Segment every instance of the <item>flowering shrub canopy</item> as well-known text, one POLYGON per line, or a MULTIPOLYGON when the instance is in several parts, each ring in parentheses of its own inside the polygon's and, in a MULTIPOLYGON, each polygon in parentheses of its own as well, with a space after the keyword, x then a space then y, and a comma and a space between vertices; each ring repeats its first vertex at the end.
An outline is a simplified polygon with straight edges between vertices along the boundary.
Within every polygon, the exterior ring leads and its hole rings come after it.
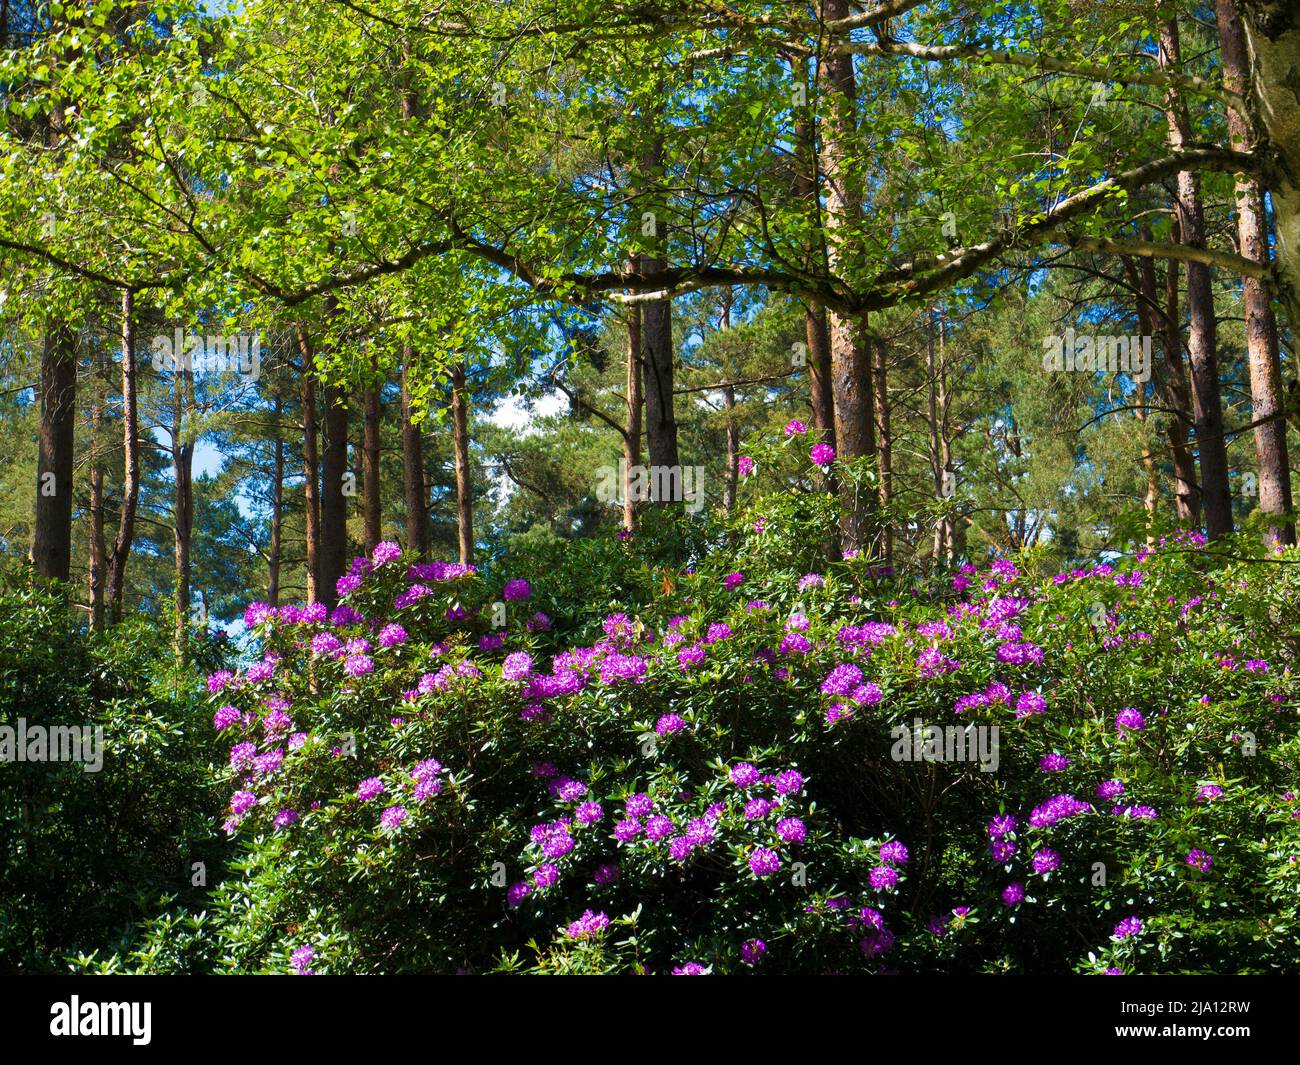
POLYGON ((1124 558, 1057 573, 1032 555, 914 582, 853 556, 831 565, 784 551, 785 516, 778 509, 725 546, 697 550, 687 568, 660 566, 652 535, 589 543, 492 571, 399 558, 390 546, 359 562, 338 608, 249 606, 255 657, 208 680, 212 727, 229 746, 225 834, 246 853, 192 945, 218 971, 797 972, 1121 972, 1290 970, 1300 961, 1293 925, 1300 871, 1294 647, 1297 589, 1289 570, 1211 559, 1198 536, 1178 536, 1124 558))
MULTIPOLYGON (((230 744, 228 833, 248 849, 246 872, 222 886, 232 964, 282 971, 433 969, 719 973, 745 971, 1163 971, 1229 964, 1264 969, 1295 963, 1294 937, 1258 933, 1299 883, 1300 803, 1294 796, 1295 694, 1287 645, 1265 621, 1251 581, 1228 568, 1208 577, 1197 571, 1200 544, 1184 538, 1121 563, 1041 576, 1005 559, 954 587, 922 589, 863 575, 853 559, 808 576, 771 567, 758 544, 675 578, 673 591, 632 585, 615 610, 577 615, 547 595, 558 570, 505 581, 451 568, 386 563, 368 568, 334 615, 249 607, 261 653, 250 666, 210 679, 213 725, 230 744), (998 729, 996 766, 946 758, 947 727, 998 729), (491 627, 501 587, 514 589, 504 628, 491 627), (1052 933, 1066 908, 1087 943, 1052 933), (546 630, 528 624, 539 606, 562 621, 546 630)), ((610 566, 634 549, 612 544, 610 566)))

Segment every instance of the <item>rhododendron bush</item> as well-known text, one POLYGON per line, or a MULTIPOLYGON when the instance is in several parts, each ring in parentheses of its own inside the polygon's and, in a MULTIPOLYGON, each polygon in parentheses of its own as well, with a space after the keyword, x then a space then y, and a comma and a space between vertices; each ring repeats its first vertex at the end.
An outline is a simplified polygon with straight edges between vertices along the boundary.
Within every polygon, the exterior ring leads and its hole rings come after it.
POLYGON ((1128 973, 1291 970, 1300 959, 1294 920, 1300 880, 1300 775, 1297 771, 1296 579, 1287 563, 1216 559, 1195 535, 1176 536, 1114 561, 1058 573, 1040 557, 1001 558, 930 583, 897 577, 864 559, 790 570, 773 530, 748 518, 746 535, 677 569, 647 563, 653 549, 633 537, 585 547, 568 565, 558 556, 525 572, 508 558, 486 569, 412 561, 390 543, 352 565, 338 608, 250 605, 245 616, 257 651, 248 665, 207 678, 214 727, 229 747, 225 832, 245 854, 206 912, 146 933, 169 941, 144 967, 283 972, 511 971, 709 974, 745 972, 1049 972, 1128 973), (606 601, 574 602, 567 588, 603 576, 606 601))

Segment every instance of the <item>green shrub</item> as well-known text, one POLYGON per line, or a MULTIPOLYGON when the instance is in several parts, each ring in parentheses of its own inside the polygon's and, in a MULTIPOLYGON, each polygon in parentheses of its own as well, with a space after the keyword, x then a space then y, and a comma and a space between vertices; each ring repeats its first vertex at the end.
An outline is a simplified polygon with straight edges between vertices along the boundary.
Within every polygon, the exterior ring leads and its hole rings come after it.
MULTIPOLYGON (((33 586, 24 572, 0 574, 0 727, 11 730, 16 747, 23 721, 29 735, 63 726, 90 729, 84 762, 18 760, 14 750, 0 764, 0 964, 7 972, 63 969, 62 956, 71 951, 113 950, 129 942, 134 924, 159 912, 173 899, 194 897, 195 862, 203 863, 209 885, 219 876, 226 847, 211 831, 220 802, 212 788, 215 747, 199 681, 173 667, 170 630, 140 615, 99 636, 89 637, 60 594, 33 586), (97 730, 102 730, 102 769, 86 772, 97 730)), ((193 651, 197 667, 213 668, 229 655, 215 640, 196 640, 193 651)))

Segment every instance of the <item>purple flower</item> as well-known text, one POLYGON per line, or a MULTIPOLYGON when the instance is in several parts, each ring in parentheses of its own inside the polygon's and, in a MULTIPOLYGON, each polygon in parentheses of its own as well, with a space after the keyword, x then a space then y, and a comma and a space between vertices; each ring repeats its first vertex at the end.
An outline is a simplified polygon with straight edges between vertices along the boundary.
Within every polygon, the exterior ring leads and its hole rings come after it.
POLYGON ((786 633, 779 645, 779 651, 782 655, 801 654, 808 654, 812 649, 812 645, 808 638, 801 633, 793 631, 786 633))
POLYGON ((344 670, 349 676, 357 677, 371 673, 374 668, 373 659, 367 655, 359 654, 345 659, 344 670))
POLYGON ((729 591, 733 590, 744 581, 744 577, 742 573, 738 572, 734 572, 724 577, 723 582, 724 588, 729 591))
POLYGON ((917 658, 916 664, 921 676, 932 678, 955 672, 960 668, 960 662, 948 658, 940 652, 938 648, 932 646, 923 651, 917 658))
POLYGON ((899 841, 891 841, 882 845, 880 849, 881 860, 895 866, 905 865, 909 859, 909 853, 907 847, 899 841))
POLYGON ((276 609, 264 603, 255 601, 246 608, 243 616, 245 624, 249 629, 253 629, 268 620, 274 619, 276 609))
POLYGON ((833 668, 822 683, 820 689, 822 694, 832 696, 848 696, 862 683, 862 673, 860 668, 852 663, 842 663, 833 668))
POLYGON ((1116 717, 1116 723, 1118 730, 1142 731, 1145 727, 1145 721, 1143 716, 1136 708, 1129 707, 1121 710, 1116 717))
POLYGON ((1035 873, 1042 875, 1057 869, 1060 863, 1059 855, 1055 851, 1048 848, 1039 848, 1032 857, 1032 865, 1035 873))
POLYGON ((685 720, 675 713, 670 713, 661 716, 656 723, 655 730, 658 735, 666 736, 683 730, 686 726, 685 720))
POLYGON ((268 739, 278 738, 290 730, 293 723, 288 714, 278 708, 268 712, 263 719, 263 725, 265 733, 268 739))
POLYGON ((684 836, 676 836, 669 841, 669 856, 671 860, 681 863, 689 857, 695 846, 692 840, 684 836))
POLYGON ((314 654, 323 656, 332 654, 337 651, 344 645, 333 633, 319 633, 311 640, 311 649, 314 654))
POLYGON ((752 458, 748 456, 740 456, 737 462, 737 469, 739 476, 744 477, 751 475, 755 468, 755 464, 752 458))
POLYGON ((308 976, 313 974, 309 968, 314 956, 314 948, 308 944, 295 949, 292 953, 290 960, 294 974, 308 976))
POLYGON ((987 832, 991 839, 1000 839, 1015 831, 1017 820, 1009 815, 998 815, 987 824, 987 832))
POLYGON ((653 810, 653 801, 649 795, 644 793, 638 793, 629 797, 625 803, 625 811, 628 817, 639 818, 648 815, 653 810))
POLYGON ((706 846, 712 842, 715 836, 715 829, 711 821, 707 817, 693 819, 686 824, 685 835, 691 842, 693 846, 706 846))
POLYGON ((231 750, 230 757, 230 763, 232 770, 238 772, 252 766, 256 758, 257 745, 249 740, 235 745, 231 750))
POLYGON ((625 818, 615 823, 614 836, 620 843, 628 843, 642 831, 641 821, 633 818, 625 818))
POLYGON ((1002 644, 997 648, 996 657, 999 662, 1014 665, 1043 665, 1043 652, 1041 648, 1030 642, 1008 642, 1002 644))
POLYGON ((788 422, 783 429, 784 435, 787 437, 804 434, 808 431, 806 425, 800 420, 795 419, 788 422))
POLYGON ((877 957, 887 952, 894 945, 895 937, 889 929, 883 927, 876 929, 872 929, 859 943, 860 949, 869 957, 877 957))
POLYGON ((227 670, 220 670, 208 676, 206 683, 209 693, 215 694, 219 692, 232 681, 234 680, 234 674, 227 670))
POLYGON ((415 788, 411 793, 416 802, 423 802, 436 795, 442 791, 442 782, 433 776, 426 776, 416 781, 415 788))
POLYGON ((814 465, 824 468, 829 466, 835 460, 835 450, 830 444, 824 443, 815 444, 809 451, 810 459, 814 465))
POLYGON ((759 782, 761 775, 753 765, 748 763, 738 763, 729 770, 729 778, 734 785, 741 788, 749 788, 759 782))
POLYGON ((398 804, 385 809, 381 815, 381 827, 386 830, 395 830, 408 818, 407 810, 398 804))
POLYGON ((1019 719, 1043 713, 1046 709, 1046 701, 1043 695, 1036 691, 1026 691, 1019 696, 1016 703, 1015 715, 1019 719))
POLYGON ((241 712, 235 707, 227 705, 218 709, 214 715, 213 723, 216 731, 221 732, 237 723, 242 717, 241 712))
POLYGON ((522 901, 532 890, 532 886, 526 882, 521 881, 510 885, 507 891, 507 901, 510 908, 516 908, 522 901))
POLYGON ((230 805, 232 812, 236 815, 241 817, 255 806, 257 805, 257 797, 252 793, 245 790, 234 792, 230 805))
POLYGON ((645 823, 645 832, 647 839, 657 842, 671 834, 674 827, 670 818, 664 815, 656 815, 648 819, 645 823))
POLYGON ((1198 790, 1196 797, 1197 801, 1212 801, 1222 797, 1224 793, 1222 788, 1218 785, 1211 784, 1201 786, 1198 790))
POLYGON ((507 680, 518 681, 527 679, 533 667, 533 659, 527 652, 519 651, 507 655, 502 666, 502 677, 507 680))
POLYGON ((1096 790, 1097 797, 1107 800, 1115 800, 1124 794, 1125 788, 1124 784, 1118 780, 1109 780, 1099 784, 1096 790))
POLYGON ((1136 916, 1130 916, 1122 920, 1115 925, 1112 937, 1116 940, 1122 940, 1140 934, 1143 930, 1142 922, 1136 916))
POLYGON ((803 844, 808 836, 806 826, 802 820, 792 817, 783 819, 777 823, 776 828, 777 835, 785 842, 791 844, 803 844))
POLYGON ((528 599, 531 595, 531 585, 526 579, 512 579, 505 584, 502 595, 505 601, 520 601, 528 599))
POLYGON ((780 867, 780 860, 776 852, 764 847, 759 847, 754 850, 749 859, 749 865, 754 877, 765 877, 776 873, 780 867))
POLYGON ((1030 824, 1036 828, 1050 827, 1060 821, 1091 810, 1091 806, 1069 795, 1056 795, 1030 812, 1030 824))
POLYGON ((678 661, 681 668, 685 671, 699 665, 705 660, 706 652, 701 644, 697 643, 681 649, 678 653, 678 661))
POLYGON ((589 801, 581 804, 576 808, 574 815, 578 823, 585 826, 597 823, 603 818, 603 810, 599 802, 589 801))
POLYGON ((699 963, 693 962, 688 962, 681 966, 674 967, 672 971, 672 975, 707 975, 707 968, 699 963))
POLYGON ((602 683, 606 685, 612 685, 619 681, 631 681, 638 684, 644 681, 648 667, 646 660, 634 655, 625 655, 617 652, 608 654, 601 660, 599 670, 602 683))
POLYGON ((557 867, 550 863, 544 863, 536 868, 533 875, 534 886, 538 889, 542 890, 557 883, 559 879, 559 872, 557 867))
POLYGON ((610 863, 602 865, 596 868, 593 875, 594 881, 597 885, 607 885, 615 882, 621 877, 621 871, 618 865, 610 863))
POLYGON ((401 548, 396 542, 384 541, 377 544, 371 556, 371 563, 376 567, 401 559, 401 548))
POLYGON ((1186 858, 1186 864, 1195 868, 1202 872, 1208 872, 1213 864, 1213 860, 1209 854, 1198 848, 1194 848, 1188 854, 1186 858))
POLYGON ((363 582, 363 578, 358 575, 352 575, 350 574, 339 577, 336 582, 336 592, 338 597, 342 598, 346 597, 360 588, 363 582))
POLYGON ((899 877, 898 871, 889 866, 881 865, 873 868, 869 875, 869 880, 873 889, 880 891, 892 888, 897 884, 899 877))
POLYGON ((1002 892, 1001 897, 1004 904, 1008 907, 1013 908, 1023 902, 1026 896, 1024 886, 1017 882, 1008 885, 1002 892))
POLYGON ((1039 767, 1042 772, 1059 772, 1067 769, 1070 764, 1069 758, 1056 752, 1053 752, 1046 755, 1040 760, 1039 767))
POLYGON ((389 648, 403 644, 408 640, 408 634, 400 624, 392 623, 382 629, 377 640, 381 647, 389 648))
POLYGON ((581 917, 570 924, 565 931, 565 935, 571 939, 588 939, 601 934, 607 929, 610 922, 608 916, 603 913, 594 913, 590 910, 586 910, 581 917))
POLYGON ((741 947, 741 955, 743 963, 750 966, 757 965, 765 956, 767 949, 766 943, 762 939, 754 938, 744 942, 741 947))
POLYGON ((787 796, 798 794, 803 789, 804 779, 798 770, 790 769, 777 774, 772 782, 774 789, 778 795, 787 796))
POLYGON ((707 644, 712 644, 730 638, 732 634, 730 626, 724 623, 714 623, 709 626, 704 642, 707 644))
POLYGON ((359 800, 364 801, 369 801, 384 792, 385 786, 382 780, 377 777, 372 777, 364 780, 359 784, 357 794, 359 800))

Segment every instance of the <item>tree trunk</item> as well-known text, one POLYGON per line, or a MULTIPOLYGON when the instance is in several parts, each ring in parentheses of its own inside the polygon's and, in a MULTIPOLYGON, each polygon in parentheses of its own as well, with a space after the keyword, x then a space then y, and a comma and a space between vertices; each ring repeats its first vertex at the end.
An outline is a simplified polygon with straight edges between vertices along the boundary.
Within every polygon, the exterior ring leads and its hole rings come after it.
MULTIPOLYGON (((675 347, 673 337, 671 298, 662 298, 643 305, 642 324, 645 408, 645 429, 650 466, 676 471, 680 468, 677 429, 673 400, 675 347)), ((667 246, 666 210, 658 201, 658 188, 663 162, 663 142, 661 136, 642 162, 642 178, 656 187, 655 205, 651 209, 653 230, 649 235, 656 253, 643 259, 647 273, 665 268, 664 250, 667 246)), ((681 497, 679 475, 650 477, 655 503, 673 502, 673 496, 681 497), (657 498, 666 487, 669 493, 669 499, 657 498)))
POLYGON ((403 364, 401 374, 401 402, 403 461, 403 485, 406 514, 405 519, 407 549, 422 559, 427 559, 430 547, 427 496, 425 489, 425 479, 422 432, 412 419, 414 410, 410 382, 410 365, 413 359, 413 348, 407 344, 403 350, 403 364))
POLYGON ((737 491, 738 473, 739 431, 735 416, 736 399, 734 386, 727 384, 723 389, 724 410, 726 415, 726 445, 724 495, 723 504, 724 514, 729 518, 734 517, 737 491))
POLYGON ((465 364, 458 360, 452 367, 452 413, 454 458, 457 498, 457 522, 459 553, 459 561, 463 566, 473 563, 474 548, 471 475, 469 449, 469 399, 467 391, 465 364))
MULTIPOLYGON (((882 511, 886 511, 891 501, 893 485, 892 470, 892 449, 887 369, 887 344, 883 337, 876 337, 873 342, 874 358, 873 376, 874 394, 874 406, 878 447, 879 497, 882 511)), ((882 551, 885 565, 893 565, 893 532, 887 516, 882 524, 882 551)))
POLYGON ((175 589, 174 593, 175 621, 175 649, 179 658, 186 659, 191 593, 191 547, 193 516, 192 476, 193 442, 184 440, 186 415, 191 406, 192 371, 179 362, 174 372, 172 432, 175 589))
POLYGON ((348 476, 348 412, 346 391, 336 386, 327 386, 323 393, 323 441, 321 457, 320 542, 319 558, 320 570, 318 593, 321 602, 332 608, 337 604, 337 582, 346 573, 348 544, 346 483, 348 476))
POLYGON ((66 325, 53 322, 46 331, 42 356, 37 487, 31 556, 37 574, 43 579, 66 581, 70 577, 77 376, 76 337, 66 325))
MULTIPOLYGON (((381 477, 380 468, 381 448, 380 435, 382 423, 381 398, 382 383, 373 380, 365 390, 364 406, 363 478, 364 482, 364 518, 366 550, 368 556, 382 539, 381 506, 381 477)), ((372 358, 371 373, 377 373, 376 361, 372 358)))
MULTIPOLYGON (((828 266, 832 275, 851 273, 860 257, 856 232, 862 216, 862 196, 857 175, 850 170, 851 144, 855 135, 856 86, 852 55, 834 54, 824 59, 824 91, 829 95, 828 110, 822 133, 822 170, 825 187, 825 222, 828 266)), ((846 461, 876 456, 872 394, 872 360, 867 344, 865 315, 860 321, 832 312, 829 317, 832 388, 838 456, 846 461)), ((849 494, 841 529, 844 550, 861 550, 869 541, 873 493, 857 491, 852 483, 843 486, 849 494)), ((823 19, 833 21, 849 15, 849 0, 823 0, 823 19)))
MULTIPOLYGON (((1260 278, 1244 278, 1242 284, 1250 374, 1253 421, 1279 414, 1285 402, 1282 388, 1277 324, 1268 292, 1260 278)), ((1292 506, 1285 417, 1280 417, 1254 429, 1257 456, 1259 508, 1266 515, 1287 515, 1292 506)), ((1258 178, 1239 175, 1236 182, 1239 255, 1264 265, 1269 261, 1268 232, 1262 191, 1258 178)), ((1250 77, 1245 32, 1234 0, 1215 0, 1225 87, 1243 97, 1249 95, 1250 77)), ((1227 116, 1232 148, 1247 153, 1256 151, 1256 137, 1246 114, 1229 107, 1227 116)), ((1290 520, 1271 521, 1266 537, 1287 544, 1295 544, 1295 526, 1290 520)))
POLYGON ((304 438, 303 452, 304 470, 305 554, 307 597, 309 603, 321 602, 320 567, 320 488, 318 455, 314 358, 309 339, 303 327, 298 324, 296 332, 302 364, 301 380, 301 398, 304 438))
MULTIPOLYGON (((933 488, 936 501, 942 502, 946 497, 944 472, 940 452, 938 414, 938 386, 935 356, 933 313, 927 308, 926 317, 927 418, 928 446, 933 488)), ((945 521, 940 519, 935 522, 932 551, 933 563, 936 568, 943 564, 946 546, 945 521)))
POLYGON ((276 607, 279 603, 282 556, 283 514, 284 451, 283 429, 281 420, 283 404, 278 380, 274 399, 272 497, 272 506, 268 563, 268 587, 267 596, 269 604, 276 607))
POLYGON ((134 355, 133 294, 124 290, 121 302, 121 367, 123 411, 124 488, 118 529, 114 543, 108 587, 108 599, 113 620, 119 620, 124 608, 124 589, 126 568, 132 545, 135 519, 138 504, 140 480, 140 448, 138 432, 138 411, 134 355))
POLYGON ((91 449, 89 557, 88 572, 89 628, 92 633, 102 631, 105 619, 106 553, 104 530, 104 470, 101 449, 101 436, 104 408, 106 401, 105 374, 101 354, 98 350, 95 355, 95 375, 92 396, 90 445, 91 449))
POLYGON ((809 306, 805 314, 805 332, 808 362, 810 370, 812 416, 818 442, 825 442, 838 449, 838 443, 835 438, 835 417, 832 384, 831 353, 827 317, 824 308, 817 306, 809 306))
MULTIPOLYGON (((1159 473, 1154 453, 1151 448, 1149 436, 1150 430, 1148 412, 1140 407, 1135 413, 1137 420, 1143 424, 1144 432, 1148 434, 1143 444, 1141 459, 1145 484, 1144 505, 1147 532, 1146 541, 1148 545, 1154 544, 1155 538, 1153 530, 1158 511, 1159 493, 1159 473)), ((1124 257, 1122 261, 1130 282, 1137 291, 1136 312, 1140 337, 1154 337, 1154 317, 1157 312, 1153 305, 1149 305, 1144 297, 1139 268, 1131 257, 1124 257)), ((1146 401, 1145 386, 1140 386, 1135 402, 1140 404, 1146 401)), ((1160 391, 1157 375, 1153 372, 1152 393, 1159 397, 1160 391)))
MULTIPOLYGON (((1162 315, 1164 360, 1164 404, 1179 413, 1169 417, 1167 428, 1173 468, 1177 520, 1191 529, 1200 525, 1200 492, 1196 474, 1195 459, 1189 443, 1188 425, 1192 414, 1192 402, 1183 364, 1179 324, 1181 320, 1179 309, 1179 267, 1176 260, 1169 260, 1166 265, 1164 310, 1162 315)), ((1144 259, 1140 262, 1144 292, 1148 292, 1155 307, 1160 306, 1156 291, 1155 270, 1153 260, 1144 259)))
POLYGON ((642 336, 642 319, 641 308, 635 304, 628 307, 628 338, 626 376, 626 416, 623 443, 624 472, 623 477, 623 528, 630 532, 635 528, 637 502, 633 490, 638 481, 635 471, 641 464, 641 446, 643 401, 642 336))
POLYGON ((1300 12, 1294 0, 1241 0, 1241 12, 1249 58, 1256 126, 1263 131, 1269 151, 1277 156, 1269 161, 1269 181, 1276 228, 1276 263, 1279 298, 1286 309, 1293 333, 1300 330, 1300 87, 1300 12))
MULTIPOLYGON (((1227 453, 1224 431, 1217 353, 1217 322, 1215 313, 1210 268, 1203 263, 1187 263, 1187 296, 1190 328, 1189 353, 1197 448, 1200 456, 1201 494, 1207 535, 1214 540, 1231 534, 1233 527, 1227 453)), ((1177 180, 1177 209, 1182 243, 1191 248, 1206 248, 1205 225, 1197 178, 1192 171, 1181 171, 1177 180)), ((1173 151, 1186 151, 1193 141, 1187 108, 1176 90, 1170 90, 1167 103, 1168 139, 1173 151)), ((1177 23, 1172 19, 1161 23, 1159 60, 1163 68, 1178 71, 1181 66, 1177 23)))
MULTIPOLYGON (((816 440, 837 447, 834 432, 834 412, 829 334, 825 308, 809 302, 805 311, 805 334, 807 363, 810 375, 810 392, 813 422, 816 431, 816 440)), ((810 233, 819 234, 824 226, 818 189, 818 154, 812 108, 810 104, 797 109, 795 132, 796 169, 795 192, 809 221, 810 233)), ((824 270, 826 266, 826 248, 823 242, 817 241, 810 253, 813 269, 824 270)), ((793 62, 793 70, 797 85, 808 91, 808 63, 800 59, 793 62)))

